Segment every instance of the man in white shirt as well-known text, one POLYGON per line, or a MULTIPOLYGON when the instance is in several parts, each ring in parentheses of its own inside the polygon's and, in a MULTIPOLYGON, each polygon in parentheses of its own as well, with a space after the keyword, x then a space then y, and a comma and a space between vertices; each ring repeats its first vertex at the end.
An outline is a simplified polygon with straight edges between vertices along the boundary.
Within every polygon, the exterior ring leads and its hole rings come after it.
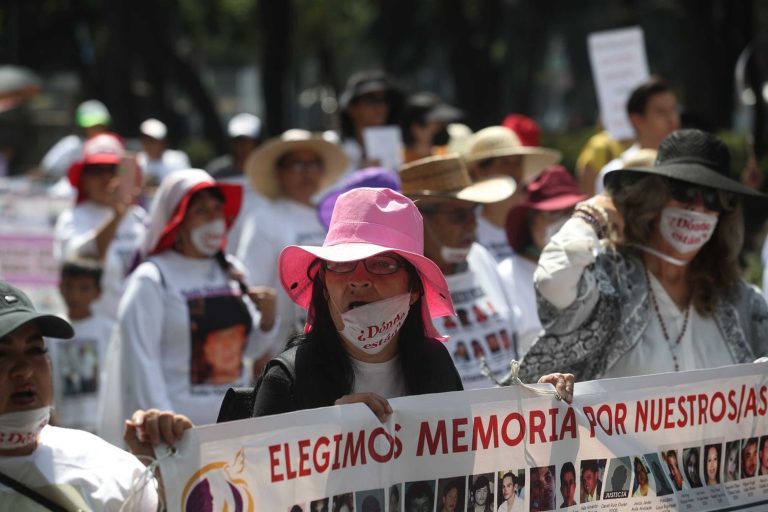
POLYGON ((141 123, 140 128, 142 150, 137 155, 137 161, 144 172, 146 180, 156 186, 164 178, 173 171, 190 168, 190 163, 187 155, 183 151, 167 149, 167 126, 159 120, 150 118, 141 123))
POLYGON ((511 196, 515 190, 515 181, 508 177, 496 177, 481 183, 472 183, 467 170, 460 158, 454 155, 428 157, 403 166, 400 171, 402 193, 415 201, 424 219, 424 254, 436 263, 446 277, 457 315, 439 319, 436 325, 441 334, 449 336, 447 347, 451 353, 465 389, 489 387, 494 384, 484 373, 483 361, 498 380, 508 372, 510 361, 517 357, 514 320, 515 307, 499 275, 496 262, 487 250, 475 242, 477 223, 475 211, 478 204, 487 204, 503 200, 511 196), (471 347, 471 357, 459 348, 471 347))
POLYGON ((628 159, 634 156, 639 149, 652 149, 657 150, 661 142, 667 135, 680 128, 680 119, 676 97, 670 86, 664 81, 656 76, 633 90, 627 102, 627 113, 636 135, 636 141, 618 157, 605 165, 598 175, 595 182, 595 193, 599 194, 604 191, 603 178, 609 171, 624 168, 628 159))

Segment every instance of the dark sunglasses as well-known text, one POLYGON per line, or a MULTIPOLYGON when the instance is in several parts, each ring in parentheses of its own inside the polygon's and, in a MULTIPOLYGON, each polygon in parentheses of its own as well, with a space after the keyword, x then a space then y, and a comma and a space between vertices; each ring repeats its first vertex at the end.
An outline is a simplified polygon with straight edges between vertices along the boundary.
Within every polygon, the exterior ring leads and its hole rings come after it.
POLYGON ((395 257, 384 255, 377 255, 362 260, 348 261, 344 262, 324 261, 324 266, 326 270, 336 274, 347 274, 353 272, 357 267, 358 263, 362 261, 366 270, 370 273, 376 275, 389 275, 394 273, 401 268, 404 267, 404 263, 395 257))
POLYGON ((720 212, 732 211, 735 207, 736 198, 734 193, 717 190, 709 187, 693 185, 685 182, 677 181, 670 181, 670 196, 675 200, 685 204, 695 203, 700 196, 703 206, 709 210, 720 212))

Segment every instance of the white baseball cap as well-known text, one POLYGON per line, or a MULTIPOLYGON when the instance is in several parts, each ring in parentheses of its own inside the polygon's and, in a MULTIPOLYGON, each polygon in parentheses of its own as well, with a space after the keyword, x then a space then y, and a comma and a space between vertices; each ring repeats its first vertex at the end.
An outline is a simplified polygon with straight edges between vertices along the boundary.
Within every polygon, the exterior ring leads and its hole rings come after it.
POLYGON ((228 133, 230 138, 243 137, 258 139, 261 134, 261 121, 257 116, 247 113, 241 113, 236 115, 229 121, 228 128, 228 133))
POLYGON ((167 129, 166 125, 162 122, 154 118, 150 118, 141 123, 140 127, 140 131, 143 135, 159 140, 164 140, 167 134, 167 129))

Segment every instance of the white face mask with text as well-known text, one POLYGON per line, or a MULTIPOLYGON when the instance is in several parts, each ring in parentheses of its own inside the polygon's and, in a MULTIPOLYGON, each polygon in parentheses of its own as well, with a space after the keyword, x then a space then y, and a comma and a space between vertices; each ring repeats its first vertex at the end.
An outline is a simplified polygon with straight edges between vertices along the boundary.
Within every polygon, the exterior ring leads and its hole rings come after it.
POLYGON ((0 449, 5 450, 20 448, 31 444, 37 440, 38 436, 42 430, 49 422, 51 410, 50 406, 45 406, 40 408, 8 413, 0 415, 0 449))
POLYGON ((225 220, 221 219, 217 219, 196 227, 192 230, 190 235, 192 243, 196 250, 207 256, 211 256, 215 254, 221 249, 227 233, 225 220))
POLYGON ((407 317, 410 307, 411 293, 405 293, 393 297, 354 308, 341 315, 344 325, 344 329, 338 331, 347 341, 368 354, 376 354, 385 348, 399 331, 407 317))
POLYGON ((471 245, 466 247, 451 247, 443 245, 440 250, 441 252, 441 258, 447 263, 456 264, 460 264, 465 262, 471 249, 471 245))
POLYGON ((680 208, 667 207, 662 210, 659 228, 662 238, 681 254, 687 254, 698 251, 711 237, 717 225, 718 217, 714 215, 680 208))

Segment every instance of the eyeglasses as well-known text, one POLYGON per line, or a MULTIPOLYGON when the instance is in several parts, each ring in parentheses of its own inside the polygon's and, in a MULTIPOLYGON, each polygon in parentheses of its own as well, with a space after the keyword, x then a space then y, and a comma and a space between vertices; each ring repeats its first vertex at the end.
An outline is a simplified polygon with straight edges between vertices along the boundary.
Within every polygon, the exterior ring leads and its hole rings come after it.
POLYGON ((679 181, 670 181, 670 196, 675 200, 685 204, 695 203, 700 196, 703 204, 708 210, 720 212, 733 210, 735 207, 735 196, 733 193, 722 191, 707 187, 694 185, 679 181))
POLYGON ((469 220, 474 220, 476 216, 475 211, 475 206, 466 208, 454 208, 450 210, 442 210, 435 208, 434 209, 428 208, 420 208, 421 213, 424 215, 444 215, 450 224, 459 225, 466 224, 469 220))
POLYGON ((319 159, 314 160, 303 160, 289 161, 282 164, 278 167, 281 171, 288 172, 295 174, 306 174, 314 172, 322 172, 324 169, 324 162, 319 159))
POLYGON ((362 261, 366 270, 370 273, 376 275, 389 275, 404 267, 405 263, 393 256, 381 255, 377 255, 361 260, 342 262, 325 261, 324 264, 325 269, 336 274, 347 274, 353 272, 357 267, 358 263, 362 261))

